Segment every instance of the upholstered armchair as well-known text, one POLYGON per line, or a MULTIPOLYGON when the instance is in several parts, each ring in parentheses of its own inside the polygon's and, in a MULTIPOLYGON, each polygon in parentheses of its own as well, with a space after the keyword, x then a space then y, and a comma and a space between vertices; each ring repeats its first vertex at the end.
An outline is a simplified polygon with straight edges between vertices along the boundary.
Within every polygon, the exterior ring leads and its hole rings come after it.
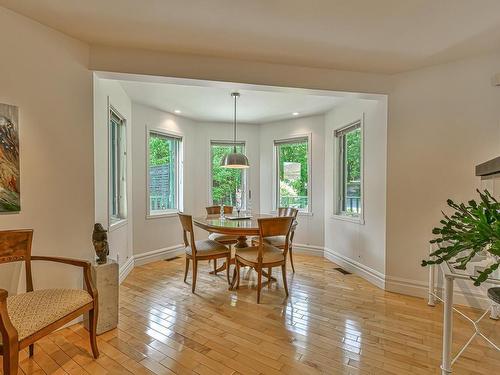
POLYGON ((0 264, 19 261, 24 261, 26 274, 26 293, 15 295, 9 297, 6 290, 0 288, 0 353, 3 357, 3 374, 16 375, 18 371, 18 356, 20 350, 29 347, 29 355, 33 357, 35 341, 56 330, 84 313, 89 312, 89 320, 90 342, 94 358, 99 356, 96 338, 96 327, 98 310, 97 293, 91 281, 91 267, 90 262, 66 258, 39 256, 31 256, 31 246, 33 234, 33 230, 13 230, 9 231, 0 231, 0 264), (82 268, 85 282, 86 290, 80 289, 56 289, 34 290, 31 269, 31 261, 47 261, 61 263, 82 268))

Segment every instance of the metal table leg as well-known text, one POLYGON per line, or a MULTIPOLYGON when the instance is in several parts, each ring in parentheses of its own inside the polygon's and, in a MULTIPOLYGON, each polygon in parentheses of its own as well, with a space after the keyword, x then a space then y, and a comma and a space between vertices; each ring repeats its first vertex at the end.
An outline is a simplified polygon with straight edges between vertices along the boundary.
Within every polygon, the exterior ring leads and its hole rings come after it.
POLYGON ((452 372, 451 368, 452 362, 451 352, 452 348, 452 340, 453 318, 453 295, 454 281, 452 277, 447 276, 445 277, 444 294, 445 292, 444 301, 444 312, 443 337, 442 360, 441 368, 442 372, 442 375, 451 374, 452 372))

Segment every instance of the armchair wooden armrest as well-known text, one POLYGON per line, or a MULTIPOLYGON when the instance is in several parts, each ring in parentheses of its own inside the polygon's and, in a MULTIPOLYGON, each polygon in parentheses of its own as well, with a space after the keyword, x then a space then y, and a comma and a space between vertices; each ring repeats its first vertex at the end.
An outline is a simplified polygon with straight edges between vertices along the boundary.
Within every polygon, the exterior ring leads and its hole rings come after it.
POLYGON ((88 261, 76 259, 59 257, 45 256, 31 256, 31 260, 46 261, 66 264, 74 266, 83 268, 84 276, 85 283, 87 290, 94 300, 97 299, 97 291, 94 286, 92 282, 91 269, 91 263, 88 261))

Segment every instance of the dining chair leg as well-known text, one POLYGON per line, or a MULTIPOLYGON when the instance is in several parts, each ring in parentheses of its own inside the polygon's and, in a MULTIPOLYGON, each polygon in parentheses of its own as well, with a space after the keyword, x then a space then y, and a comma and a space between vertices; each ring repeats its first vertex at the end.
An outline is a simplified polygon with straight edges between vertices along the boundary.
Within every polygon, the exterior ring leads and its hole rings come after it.
POLYGON ((213 267, 214 271, 214 275, 217 275, 217 259, 213 259, 213 263, 214 263, 213 267))
POLYGON ((34 344, 30 344, 29 347, 29 356, 30 358, 33 357, 34 353, 34 344))
POLYGON ((235 288, 238 289, 240 285, 240 265, 238 261, 236 261, 236 278, 237 276, 236 284, 235 288))
POLYGON ((188 257, 186 257, 185 260, 185 267, 184 282, 186 282, 188 273, 189 265, 189 261, 190 261, 188 257))
POLYGON ((295 273, 294 265, 293 261, 293 257, 292 250, 293 246, 291 246, 290 245, 288 253, 289 252, 291 266, 292 268, 292 272, 295 273))
POLYGON ((196 292, 195 291, 197 276, 197 263, 198 263, 196 259, 193 259, 193 265, 192 274, 193 272, 192 279, 192 293, 196 292))
POLYGON ((226 264, 227 278, 228 284, 231 285, 230 274, 230 264, 231 256, 230 253, 226 260, 226 264))
POLYGON ((281 266, 282 270, 282 275, 284 287, 286 294, 287 298, 289 296, 288 287, 287 287, 286 270, 286 265, 285 263, 281 266))
POLYGON ((272 272, 272 267, 269 267, 268 270, 268 288, 271 288, 272 272))
POLYGON ((258 277, 257 294, 257 304, 261 303, 260 302, 260 298, 262 283, 262 268, 257 268, 258 277))

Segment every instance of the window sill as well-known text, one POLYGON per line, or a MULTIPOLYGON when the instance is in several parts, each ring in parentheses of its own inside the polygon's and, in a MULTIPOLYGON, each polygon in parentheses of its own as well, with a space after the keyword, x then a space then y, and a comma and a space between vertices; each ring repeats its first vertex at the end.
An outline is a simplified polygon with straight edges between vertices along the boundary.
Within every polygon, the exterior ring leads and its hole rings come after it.
POLYGON ((336 215, 332 215, 331 218, 333 220, 337 220, 351 222, 356 224, 363 225, 365 224, 364 218, 362 217, 358 217, 345 215, 335 214, 336 215))
POLYGON ((179 211, 175 210, 177 211, 171 211, 154 214, 150 214, 146 215, 146 220, 163 218, 177 217, 179 211))
POLYGON ((114 220, 113 222, 110 218, 109 231, 110 232, 111 232, 127 225, 128 222, 127 219, 114 220))

